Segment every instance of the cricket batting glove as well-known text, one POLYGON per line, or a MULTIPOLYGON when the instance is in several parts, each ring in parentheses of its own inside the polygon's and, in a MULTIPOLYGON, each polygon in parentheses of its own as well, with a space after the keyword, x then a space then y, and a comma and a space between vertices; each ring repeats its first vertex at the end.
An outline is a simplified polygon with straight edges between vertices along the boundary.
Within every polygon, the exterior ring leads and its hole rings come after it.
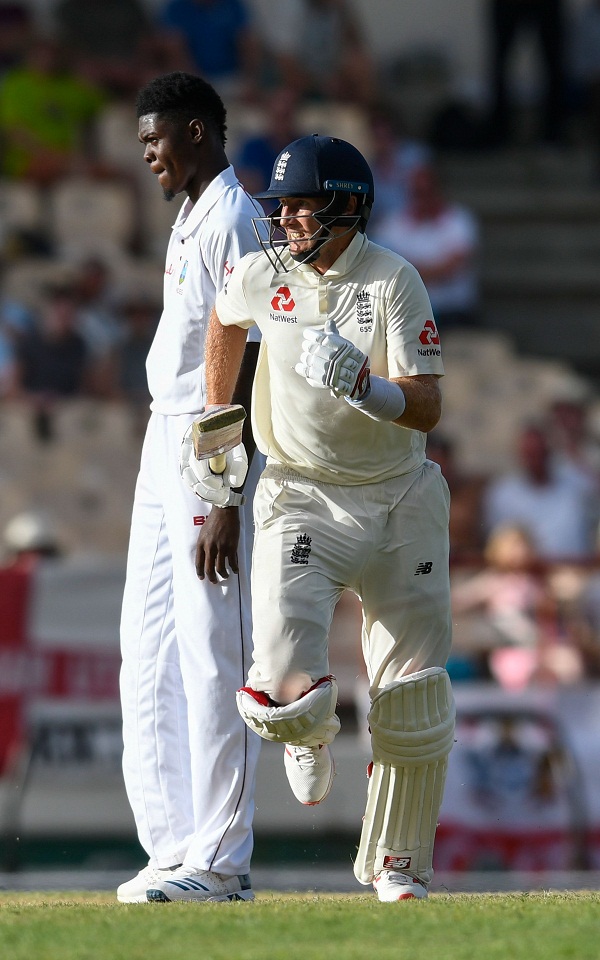
POLYGON ((245 497, 233 489, 242 485, 246 477, 248 469, 248 460, 244 444, 239 444, 224 454, 225 466, 222 473, 215 473, 211 468, 209 459, 197 459, 195 455, 192 434, 191 424, 184 437, 180 452, 180 475, 198 497, 218 507, 239 506, 245 502, 245 497))
POLYGON ((295 371, 306 379, 311 386, 317 388, 328 388, 335 397, 347 397, 354 400, 362 398, 369 391, 369 358, 357 347, 338 333, 337 326, 333 320, 327 320, 323 328, 309 327, 304 332, 300 361, 295 366, 295 371))

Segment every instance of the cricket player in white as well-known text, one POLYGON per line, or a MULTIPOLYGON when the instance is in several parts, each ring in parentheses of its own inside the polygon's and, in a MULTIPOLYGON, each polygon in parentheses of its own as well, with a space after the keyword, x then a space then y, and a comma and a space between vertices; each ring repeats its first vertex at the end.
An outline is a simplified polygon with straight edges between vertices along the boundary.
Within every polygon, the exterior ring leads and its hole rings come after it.
POLYGON ((253 393, 252 416, 258 447, 268 458, 255 495, 255 545, 252 568, 254 653, 247 686, 238 692, 238 707, 247 724, 264 738, 285 744, 284 761, 291 788, 302 804, 320 803, 331 789, 335 769, 329 746, 340 726, 335 710, 338 689, 328 670, 327 639, 334 608, 345 587, 356 591, 363 604, 363 650, 370 683, 373 762, 355 873, 360 882, 373 884, 382 902, 425 897, 432 875, 433 844, 454 728, 454 702, 445 665, 451 642, 448 559, 448 488, 437 465, 425 459, 425 434, 437 424, 442 407, 438 381, 443 372, 439 337, 423 283, 413 267, 397 255, 370 242, 364 232, 373 199, 373 178, 364 157, 350 144, 330 137, 301 137, 280 153, 267 194, 281 202, 269 220, 270 236, 261 253, 244 256, 226 289, 218 295, 207 341, 207 404, 230 403, 247 329, 257 324, 263 336, 253 393))
MULTIPOLYGON (((205 404, 205 336, 211 307, 243 254, 259 247, 251 219, 262 211, 242 189, 225 155, 225 108, 213 88, 198 77, 177 73, 154 79, 138 95, 139 138, 144 147, 144 157, 168 199, 182 192, 188 194, 176 220, 168 246, 164 286, 164 309, 147 362, 152 411, 144 442, 133 510, 121 629, 123 663, 121 677, 124 744, 123 773, 141 844, 149 856, 149 864, 117 890, 119 901, 253 899, 249 875, 252 846, 253 793, 260 740, 246 728, 235 706, 236 690, 244 681, 250 661, 251 627, 249 583, 250 529, 237 506, 213 507, 197 498, 179 475, 179 453, 183 436, 205 404), (194 569, 199 533, 218 551, 222 542, 239 543, 239 553, 228 548, 232 577, 226 570, 216 583, 200 582, 194 569), (167 875, 176 883, 169 898, 156 886, 167 875)), ((258 352, 256 342, 246 347, 247 359, 258 352)), ((253 371, 246 377, 248 397, 253 371)))

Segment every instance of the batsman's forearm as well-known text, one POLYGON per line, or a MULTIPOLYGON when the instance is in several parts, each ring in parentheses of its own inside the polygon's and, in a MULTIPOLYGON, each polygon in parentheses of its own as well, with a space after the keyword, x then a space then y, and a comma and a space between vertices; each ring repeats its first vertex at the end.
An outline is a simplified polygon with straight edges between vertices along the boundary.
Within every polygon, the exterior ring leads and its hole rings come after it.
POLYGON ((206 402, 207 406, 214 404, 227 404, 231 403, 236 387, 246 345, 247 331, 235 326, 226 327, 222 326, 214 309, 210 318, 206 343, 206 381, 207 391, 206 402))
POLYGON ((251 425, 250 415, 252 390, 258 357, 259 347, 257 342, 246 343, 238 376, 232 399, 234 403, 242 404, 248 415, 244 422, 242 439, 247 453, 249 465, 251 464, 256 447, 251 425))
POLYGON ((394 378, 394 382, 400 386, 404 393, 406 401, 406 406, 402 415, 394 422, 401 426, 417 430, 426 433, 432 430, 437 424, 441 415, 442 397, 437 377, 433 375, 419 375, 410 377, 394 378))

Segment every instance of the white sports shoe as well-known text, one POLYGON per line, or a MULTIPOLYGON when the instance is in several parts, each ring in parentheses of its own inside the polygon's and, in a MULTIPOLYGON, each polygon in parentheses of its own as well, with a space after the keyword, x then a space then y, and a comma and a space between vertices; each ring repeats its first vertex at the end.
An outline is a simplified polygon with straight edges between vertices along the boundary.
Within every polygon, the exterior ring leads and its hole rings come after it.
POLYGON ((181 865, 177 865, 169 868, 161 869, 149 865, 144 868, 132 879, 120 885, 117 889, 117 898, 119 902, 126 903, 143 903, 147 902, 146 891, 148 887, 171 875, 181 865))
POLYGON ((393 870, 383 870, 374 878, 373 885, 380 902, 394 902, 402 900, 428 898, 428 893, 426 885, 416 877, 393 870))
POLYGON ((304 805, 315 805, 323 801, 330 792, 335 774, 335 766, 332 755, 327 744, 312 747, 304 746, 293 746, 286 743, 284 754, 284 765, 289 784, 296 798, 304 805))
POLYGON ((147 901, 156 902, 186 901, 203 902, 236 901, 250 901, 254 899, 249 875, 229 876, 210 871, 197 871, 193 868, 182 866, 167 877, 161 878, 158 882, 150 884, 146 892, 147 901))

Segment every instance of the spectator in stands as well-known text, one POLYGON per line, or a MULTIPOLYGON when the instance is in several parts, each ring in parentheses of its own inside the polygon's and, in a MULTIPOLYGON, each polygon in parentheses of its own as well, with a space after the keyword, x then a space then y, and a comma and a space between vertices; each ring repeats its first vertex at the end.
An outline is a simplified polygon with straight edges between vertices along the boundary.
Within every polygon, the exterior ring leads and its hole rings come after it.
POLYGON ((0 2, 0 78, 9 70, 14 68, 21 63, 33 29, 31 7, 21 2, 0 2))
POLYGON ((95 391, 99 396, 109 398, 112 394, 112 385, 114 377, 114 365, 117 352, 125 333, 125 322, 118 300, 118 293, 112 273, 106 262, 96 257, 89 257, 80 263, 74 275, 74 289, 77 302, 77 315, 76 330, 84 339, 88 353, 94 365, 95 391))
POLYGON ((370 135, 370 164, 373 174, 377 205, 381 212, 371 217, 371 231, 382 216, 391 216, 405 211, 408 200, 409 179, 415 170, 431 162, 431 152, 427 144, 407 136, 400 110, 382 101, 375 104, 368 114, 368 120, 370 135))
POLYGON ((278 0, 277 15, 265 22, 264 30, 271 57, 277 65, 281 82, 287 86, 294 86, 303 97, 349 102, 365 106, 372 104, 377 96, 376 71, 371 53, 365 42, 365 30, 358 21, 352 4, 345 0, 278 0))
POLYGON ((63 555, 65 549, 60 537, 57 526, 50 516, 46 512, 39 510, 26 510, 13 516, 7 523, 2 533, 3 565, 7 563, 16 564, 30 564, 31 560, 40 558, 55 559, 63 555))
MULTIPOLYGON (((573 683, 581 678, 583 670, 581 656, 561 621, 559 606, 550 586, 545 570, 532 538, 526 529, 516 524, 507 523, 494 528, 489 536, 484 553, 486 567, 471 578, 452 587, 453 616, 457 617, 473 611, 481 611, 486 619, 480 631, 482 642, 489 649, 488 662, 490 673, 499 684, 508 689, 520 689, 533 682, 573 683)), ((460 624, 456 632, 460 635, 460 624)))
POLYGON ((482 475, 466 474, 461 468, 458 458, 456 444, 440 431, 435 430, 428 434, 426 451, 428 459, 438 463, 447 482, 451 494, 450 517, 450 561, 478 560, 482 554, 485 540, 482 509, 482 497, 487 479, 482 475))
POLYGON ((513 119, 514 105, 510 91, 509 72, 511 64, 511 56, 519 39, 524 35, 534 37, 540 56, 539 60, 543 73, 543 88, 539 139, 550 144, 560 143, 564 134, 565 102, 565 0, 489 0, 488 26, 491 72, 490 144, 503 145, 514 139, 513 119))
POLYGON ((113 368, 115 397, 129 403, 134 415, 134 431, 142 437, 147 425, 150 398, 147 382, 146 360, 156 329, 161 310, 160 306, 143 296, 133 296, 125 303, 122 309, 125 326, 123 337, 117 348, 113 368))
POLYGON ((94 122, 105 101, 103 92, 69 70, 62 50, 54 41, 37 37, 31 42, 23 62, 7 72, 0 87, 0 128, 3 140, 1 171, 5 176, 29 179, 40 184, 48 184, 73 173, 102 173, 104 165, 94 154, 91 136, 94 122))
POLYGON ((558 467, 553 460, 552 450, 546 430, 534 422, 521 427, 516 443, 518 462, 517 469, 491 481, 484 495, 484 522, 488 533, 501 523, 516 523, 528 530, 541 557, 546 560, 585 558, 593 554, 595 532, 590 518, 598 513, 597 498, 584 493, 581 484, 568 473, 558 467))
MULTIPOLYGON (((299 99, 297 92, 291 87, 279 87, 266 97, 264 103, 265 126, 262 132, 248 136, 239 146, 235 167, 238 177, 250 194, 261 192, 269 187, 274 163, 282 149, 301 135, 297 125, 297 118, 299 99)), ((268 201, 262 201, 262 205, 267 209, 268 201)), ((275 203, 268 209, 274 209, 275 203)))
POLYGON ((181 59, 178 69, 189 69, 218 87, 222 95, 252 101, 257 98, 260 87, 262 45, 254 25, 250 7, 246 0, 166 0, 159 12, 159 25, 170 32, 171 39, 180 45, 181 59))
POLYGON ((393 212, 380 221, 372 233, 374 241, 400 254, 417 268, 428 291, 434 315, 440 331, 453 327, 474 325, 478 321, 479 298, 478 271, 479 233, 477 220, 469 209, 446 198, 437 170, 431 164, 415 168, 408 180, 408 201, 405 211, 393 212))
POLYGON ((34 322, 33 314, 24 304, 17 300, 7 296, 0 295, 0 398, 11 392, 14 381, 17 344, 24 335, 33 328, 34 322))
POLYGON ((111 94, 127 94, 136 89, 139 81, 139 54, 142 43, 152 32, 153 26, 147 6, 138 0, 57 0, 52 11, 59 42, 72 53, 75 71, 111 94))
POLYGON ((77 297, 73 286, 58 285, 48 288, 40 313, 38 324, 19 340, 16 351, 16 360, 10 389, 8 393, 9 398, 29 401, 34 411, 34 422, 37 435, 40 440, 51 440, 53 436, 52 422, 54 407, 58 401, 94 392, 93 366, 84 338, 77 332, 77 297))
POLYGON ((600 0, 589 0, 576 12, 572 29, 573 41, 571 54, 572 58, 571 69, 573 79, 578 86, 589 123, 588 129, 593 151, 593 164, 592 175, 595 183, 600 183, 600 0))
POLYGON ((89 353, 104 367, 111 365, 117 347, 124 335, 124 322, 119 308, 116 286, 110 269, 105 261, 91 256, 80 263, 74 277, 75 294, 77 299, 77 331, 85 340, 89 353))
POLYGON ((300 99, 296 91, 289 87, 278 87, 263 98, 262 111, 265 123, 259 132, 251 134, 242 140, 238 148, 236 167, 240 179, 250 193, 260 192, 267 188, 270 182, 274 161, 285 145, 301 136, 298 126, 298 111, 300 99))
MULTIPOLYGON (((600 442, 590 429, 589 416, 591 393, 584 385, 570 387, 555 396, 550 403, 547 414, 548 430, 553 452, 553 458, 558 468, 580 485, 584 496, 600 496, 600 442)), ((600 520, 600 517, 593 517, 592 521, 600 520)))

